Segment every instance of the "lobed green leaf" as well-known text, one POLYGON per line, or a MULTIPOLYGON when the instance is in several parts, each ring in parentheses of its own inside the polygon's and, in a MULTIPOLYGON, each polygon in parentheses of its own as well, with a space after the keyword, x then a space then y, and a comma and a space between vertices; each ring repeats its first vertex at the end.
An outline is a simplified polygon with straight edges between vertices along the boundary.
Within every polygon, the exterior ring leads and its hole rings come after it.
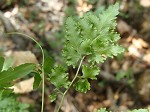
POLYGON ((82 92, 85 93, 88 91, 86 90, 90 90, 90 84, 87 79, 79 79, 74 85, 76 91, 82 92))
POLYGON ((51 94, 50 96, 49 94, 50 101, 53 102, 56 100, 57 96, 57 94, 51 94))
POLYGON ((70 83, 68 80, 68 73, 64 73, 66 72, 66 69, 62 66, 56 66, 53 70, 52 68, 52 72, 53 73, 49 74, 48 80, 57 88, 59 88, 63 87, 68 88, 68 86, 70 83))
POLYGON ((95 67, 89 67, 85 65, 84 64, 82 70, 83 76, 81 77, 85 78, 89 78, 93 80, 98 79, 95 77, 99 74, 100 70, 99 71, 98 67, 94 66, 95 67))
POLYGON ((124 48, 115 43, 120 39, 120 35, 114 31, 116 26, 116 17, 119 13, 119 5, 120 4, 116 3, 100 13, 98 16, 95 14, 91 12, 86 13, 83 17, 75 19, 71 17, 69 17, 66 21, 66 36, 65 34, 66 40, 63 52, 64 59, 65 59, 68 66, 72 65, 74 67, 76 66, 81 57, 86 56, 86 55, 89 56, 89 62, 95 63, 105 62, 103 61, 107 59, 107 57, 112 57, 124 52, 124 48))
POLYGON ((114 29, 116 25, 117 25, 115 20, 117 15, 119 14, 119 3, 115 3, 117 4, 111 5, 109 6, 107 10, 101 12, 103 13, 99 14, 100 23, 99 23, 101 27, 101 29, 110 28, 110 29, 114 29))

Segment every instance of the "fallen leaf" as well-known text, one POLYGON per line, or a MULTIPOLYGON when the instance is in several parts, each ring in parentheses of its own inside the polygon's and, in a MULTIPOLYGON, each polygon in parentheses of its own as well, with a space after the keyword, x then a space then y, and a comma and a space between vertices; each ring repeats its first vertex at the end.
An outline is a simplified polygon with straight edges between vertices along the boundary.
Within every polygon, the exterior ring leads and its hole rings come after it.
POLYGON ((129 54, 132 56, 141 57, 141 53, 139 51, 135 46, 131 44, 128 48, 129 54))
POLYGON ((148 62, 146 63, 150 64, 150 53, 147 54, 143 56, 143 61, 148 62))
POLYGON ((150 0, 140 0, 140 5, 142 5, 144 7, 150 7, 150 0))
POLYGON ((14 51, 13 53, 12 51, 11 57, 13 57, 14 61, 13 60, 13 65, 14 67, 25 63, 33 63, 38 64, 38 62, 34 54, 30 51, 14 51))
MULTIPOLYGON (((35 56, 31 51, 11 51, 4 54, 7 54, 7 57, 12 57, 13 59, 13 67, 15 67, 25 63, 33 63, 38 64, 38 61, 35 56)), ((32 91, 33 89, 34 77, 31 78, 26 80, 24 80, 22 81, 17 83, 12 87, 10 88, 13 88, 15 93, 27 93, 32 91)))
POLYGON ((117 28, 120 34, 122 35, 122 34, 131 32, 131 28, 125 21, 121 20, 119 22, 118 20, 117 28))
POLYGON ((147 48, 148 47, 148 43, 147 43, 143 40, 139 38, 138 39, 134 38, 132 40, 132 44, 137 48, 142 49, 143 48, 147 48))
POLYGON ((14 93, 27 93, 32 91, 33 90, 33 86, 34 78, 33 76, 32 78, 22 81, 16 84, 12 87, 10 88, 14 89, 14 93))

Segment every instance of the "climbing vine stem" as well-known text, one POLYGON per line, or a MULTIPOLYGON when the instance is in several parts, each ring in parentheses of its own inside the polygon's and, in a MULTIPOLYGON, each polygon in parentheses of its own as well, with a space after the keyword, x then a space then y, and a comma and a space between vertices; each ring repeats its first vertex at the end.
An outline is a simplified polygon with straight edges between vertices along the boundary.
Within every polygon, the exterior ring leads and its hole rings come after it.
POLYGON ((74 77, 66 90, 63 94, 60 102, 58 108, 56 112, 60 112, 59 111, 61 107, 65 96, 68 91, 74 82, 78 75, 80 69, 83 61, 85 57, 86 56, 83 56, 79 64, 78 68, 74 77))
POLYGON ((44 60, 45 56, 44 58, 44 52, 42 46, 38 43, 40 42, 37 42, 34 38, 34 37, 29 36, 25 34, 17 32, 9 32, 11 33, 7 33, 5 34, 11 35, 16 34, 17 35, 21 35, 31 39, 33 41, 38 45, 41 50, 42 54, 42 69, 41 67, 42 71, 41 75, 42 79, 42 99, 41 112, 44 112, 44 93, 45 89, 44 76, 45 72, 44 74, 44 62, 45 58, 44 60))

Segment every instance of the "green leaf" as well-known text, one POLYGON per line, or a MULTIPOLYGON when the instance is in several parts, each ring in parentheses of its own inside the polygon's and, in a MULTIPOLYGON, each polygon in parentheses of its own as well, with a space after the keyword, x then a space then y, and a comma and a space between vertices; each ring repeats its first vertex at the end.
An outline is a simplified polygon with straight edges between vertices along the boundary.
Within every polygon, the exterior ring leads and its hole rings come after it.
POLYGON ((88 91, 86 90, 90 90, 90 84, 87 79, 79 79, 75 84, 74 86, 76 91, 77 91, 85 93, 88 91))
POLYGON ((33 71, 33 69, 37 66, 35 64, 27 63, 25 64, 23 64, 14 68, 15 69, 10 68, 6 71, 1 72, 0 75, 0 84, 4 84, 9 83, 14 80, 18 78, 20 78, 24 76, 29 74, 29 73, 33 71))
POLYGON ((39 73, 33 72, 34 74, 34 78, 33 89, 37 89, 38 88, 40 84, 42 79, 39 73))
POLYGON ((95 66, 93 67, 89 67, 85 65, 84 64, 82 70, 83 76, 81 77, 85 78, 89 78, 95 80, 93 79, 98 79, 96 77, 99 73, 100 72, 99 68, 95 66))
POLYGON ((103 12, 105 10, 105 6, 100 6, 102 7, 98 7, 95 12, 96 15, 99 16, 99 14, 103 12))
POLYGON ((78 49, 81 54, 86 54, 87 55, 91 54, 91 48, 90 43, 91 45, 91 40, 89 39, 85 40, 81 43, 80 47, 81 45, 81 47, 82 48, 78 49))
POLYGON ((106 108, 102 108, 97 111, 98 112, 110 112, 112 111, 107 111, 106 108))
POLYGON ((99 15, 100 23, 99 24, 101 27, 101 29, 110 28, 110 29, 114 29, 115 25, 116 27, 116 22, 114 21, 116 18, 116 17, 119 13, 119 3, 115 3, 117 4, 111 5, 109 6, 107 10, 104 11, 100 14, 99 15))
POLYGON ((126 111, 129 112, 149 112, 148 109, 133 109, 135 110, 126 111))
POLYGON ((11 96, 10 95, 13 91, 13 89, 7 88, 0 88, 0 100, 5 97, 11 96))
POLYGON ((73 65, 74 69, 75 67, 77 64, 77 63, 81 57, 81 54, 76 51, 78 50, 75 50, 72 46, 69 48, 64 48, 63 53, 63 55, 68 66, 73 65))
POLYGON ((50 101, 53 102, 56 100, 57 96, 57 94, 51 94, 50 96, 49 94, 50 101))
POLYGON ((3 68, 4 60, 4 58, 3 57, 0 57, 0 73, 3 68))
POLYGON ((0 87, 6 87, 7 88, 13 86, 13 84, 9 83, 2 83, 1 85, 0 83, 0 87))
POLYGON ((11 67, 13 62, 13 58, 9 57, 11 58, 9 58, 6 60, 5 60, 2 71, 7 70, 11 67))
POLYGON ((82 41, 82 40, 78 26, 77 22, 74 18, 70 17, 68 19, 67 17, 66 24, 66 28, 65 26, 66 34, 65 33, 66 42, 64 47, 63 54, 62 52, 64 59, 65 59, 68 66, 73 65, 74 68, 81 57, 81 53, 79 52, 78 51, 77 45, 78 46, 80 46, 80 44, 82 41))
POLYGON ((123 47, 118 45, 113 46, 115 45, 111 46, 110 48, 111 49, 107 51, 108 58, 109 57, 113 58, 113 56, 118 56, 116 55, 120 54, 125 51, 123 47))
POLYGON ((0 100, 0 108, 1 112, 29 112, 27 109, 29 108, 29 104, 25 104, 17 101, 16 100, 14 97, 5 97, 7 98, 2 98, 4 99, 0 100))
POLYGON ((62 66, 56 66, 53 70, 52 68, 52 72, 53 73, 49 74, 49 78, 48 79, 56 88, 60 88, 63 87, 68 88, 68 86, 70 83, 68 80, 68 73, 64 73, 66 72, 66 69, 62 66))
POLYGON ((78 18, 75 19, 71 17, 67 18, 65 28, 66 31, 65 36, 66 39, 64 48, 63 52, 63 56, 68 66, 72 65, 74 68, 78 63, 82 56, 88 56, 89 60, 89 62, 96 63, 104 62, 108 57, 111 57, 116 56, 121 53, 124 52, 124 48, 115 43, 120 39, 120 35, 116 32, 115 33, 116 21, 116 17, 119 13, 119 4, 117 3, 115 4, 110 6, 106 9, 103 11, 101 11, 99 15, 89 12, 83 15, 82 17, 78 18))
POLYGON ((47 57, 44 61, 44 71, 49 74, 51 73, 51 69, 53 68, 54 64, 54 62, 52 58, 51 57, 47 57))
POLYGON ((102 62, 103 63, 106 59, 107 58, 101 55, 102 54, 98 54, 92 53, 94 54, 90 55, 90 57, 88 61, 93 63, 94 62, 98 63, 102 62))

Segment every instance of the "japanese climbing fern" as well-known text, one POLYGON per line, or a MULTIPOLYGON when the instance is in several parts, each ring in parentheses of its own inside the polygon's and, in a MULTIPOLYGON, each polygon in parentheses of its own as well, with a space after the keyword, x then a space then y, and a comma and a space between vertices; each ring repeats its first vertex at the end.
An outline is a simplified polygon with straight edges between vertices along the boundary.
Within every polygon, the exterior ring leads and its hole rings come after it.
MULTIPOLYGON (((41 112, 45 111, 44 110, 44 73, 48 74, 48 81, 54 85, 55 86, 54 93, 50 95, 51 101, 54 101, 57 97, 58 93, 62 95, 62 97, 61 101, 57 110, 57 112, 59 111, 62 104, 64 98, 70 87, 72 86, 76 89, 74 90, 85 93, 89 90, 90 90, 90 85, 89 80, 96 80, 99 73, 100 72, 99 67, 99 63, 103 63, 108 57, 112 58, 117 55, 124 52, 124 48, 117 44, 117 42, 120 38, 120 36, 116 31, 115 33, 116 23, 116 17, 119 13, 119 5, 117 2, 115 5, 111 5, 111 6, 104 10, 98 15, 95 14, 91 12, 86 13, 86 14, 81 17, 78 18, 68 17, 65 24, 65 43, 64 48, 62 52, 62 56, 63 56, 66 63, 66 66, 71 66, 77 70, 74 77, 70 82, 69 77, 69 73, 67 73, 67 68, 62 65, 54 65, 54 63, 51 58, 48 58, 44 59, 44 55, 43 50, 39 43, 37 41, 30 37, 24 34, 18 33, 10 33, 13 34, 17 34, 22 35, 28 37, 37 43, 42 51, 43 57, 42 65, 39 71, 41 71, 42 83, 42 105, 41 112), (79 70, 83 71, 82 72, 82 75, 77 75, 79 74, 79 70)), ((37 67, 33 64, 25 64, 15 68, 14 69, 10 68, 8 70, 2 71, 3 67, 4 59, 0 57, 0 86, 4 91, 7 87, 6 86, 7 84, 11 84, 16 78, 19 78, 28 74, 32 72, 37 67), (18 75, 15 74, 17 73, 18 75)), ((40 82, 40 78, 36 77, 36 76, 40 76, 38 72, 37 74, 39 75, 35 75, 35 81, 37 84, 34 85, 38 86, 40 82)))
POLYGON ((116 17, 119 13, 119 4, 117 3, 114 5, 112 5, 100 13, 98 16, 91 12, 86 13, 86 14, 79 18, 68 17, 65 24, 65 44, 62 53, 63 56, 67 66, 73 66, 73 68, 77 68, 76 74, 75 75, 72 81, 68 80, 69 75, 66 70, 64 66, 59 65, 55 66, 54 67, 49 74, 48 80, 56 87, 55 92, 55 93, 49 96, 53 102, 56 98, 58 94, 62 94, 62 99, 58 108, 57 112, 58 112, 62 104, 64 97, 66 94, 69 88, 73 85, 73 86, 77 91, 86 93, 88 89, 89 90, 90 90, 90 86, 89 79, 96 80, 96 76, 98 75, 100 71, 98 65, 99 63, 103 63, 108 57, 112 58, 123 52, 124 52, 124 48, 117 44, 117 42, 120 38, 120 36, 116 31, 115 33, 116 23, 116 17), (82 75, 78 75, 80 69, 82 69, 82 75), (86 61, 86 63, 84 62, 82 61, 86 61), (65 88, 65 91, 61 91, 64 90, 65 88))

